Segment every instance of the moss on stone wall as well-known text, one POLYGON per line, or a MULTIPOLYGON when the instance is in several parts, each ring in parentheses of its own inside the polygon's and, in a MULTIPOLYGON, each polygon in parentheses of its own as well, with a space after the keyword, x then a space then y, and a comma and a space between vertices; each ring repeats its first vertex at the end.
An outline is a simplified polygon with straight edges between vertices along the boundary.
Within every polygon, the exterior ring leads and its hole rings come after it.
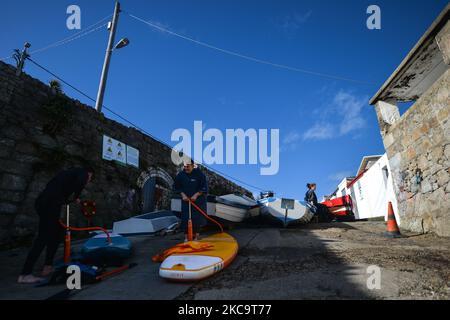
POLYGON ((70 123, 72 112, 71 108, 69 107, 70 103, 69 99, 64 96, 60 94, 56 94, 45 102, 39 110, 46 119, 45 125, 44 123, 43 128, 44 133, 48 134, 54 137, 64 129, 70 125, 70 123))

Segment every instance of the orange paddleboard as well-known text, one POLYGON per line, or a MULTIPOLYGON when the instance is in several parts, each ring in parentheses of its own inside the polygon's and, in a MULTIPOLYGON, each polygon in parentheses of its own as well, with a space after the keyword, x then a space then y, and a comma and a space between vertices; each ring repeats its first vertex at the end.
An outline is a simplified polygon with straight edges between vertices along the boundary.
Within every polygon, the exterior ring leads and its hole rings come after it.
POLYGON ((162 278, 177 281, 197 281, 212 276, 228 266, 233 261, 237 254, 238 250, 238 243, 233 237, 226 233, 218 233, 198 241, 193 241, 178 245, 165 251, 167 257, 163 255, 157 256, 154 260, 161 256, 164 259, 160 267, 159 274, 162 278))

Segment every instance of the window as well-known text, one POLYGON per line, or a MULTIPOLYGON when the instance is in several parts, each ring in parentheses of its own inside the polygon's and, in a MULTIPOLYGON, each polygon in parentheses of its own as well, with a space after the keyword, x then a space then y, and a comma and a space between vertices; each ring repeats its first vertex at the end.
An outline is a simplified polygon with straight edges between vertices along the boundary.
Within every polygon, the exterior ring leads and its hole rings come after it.
POLYGON ((389 176, 389 172, 387 166, 384 166, 382 169, 382 173, 385 186, 387 189, 387 183, 389 176))
POLYGON ((359 196, 360 200, 364 200, 363 194, 362 192, 362 188, 360 182, 361 181, 357 181, 357 185, 359 192, 359 196))

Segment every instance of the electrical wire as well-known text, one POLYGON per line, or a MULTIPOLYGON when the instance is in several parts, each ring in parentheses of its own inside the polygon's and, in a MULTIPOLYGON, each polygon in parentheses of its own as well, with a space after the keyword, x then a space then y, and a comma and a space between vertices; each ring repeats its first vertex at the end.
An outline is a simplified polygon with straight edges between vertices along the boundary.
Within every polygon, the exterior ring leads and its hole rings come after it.
MULTIPOLYGON (((168 148, 173 149, 169 144, 156 137, 150 133, 140 127, 134 123, 105 105, 101 106, 122 120, 143 133, 149 136, 155 140, 168 148)), ((26 59, 28 60, 41 69, 54 77, 80 94, 93 102, 96 102, 96 100, 79 89, 69 83, 51 71, 47 68, 38 63, 29 57, 26 59)), ((207 165, 201 163, 201 165, 209 170, 238 183, 248 187, 255 190, 262 191, 266 191, 266 190, 231 176, 207 165)))
POLYGON ((301 73, 308 74, 320 77, 349 82, 367 85, 375 86, 375 83, 363 81, 329 74, 317 72, 309 70, 293 67, 287 65, 276 63, 246 55, 233 51, 221 48, 202 41, 196 40, 190 37, 180 34, 168 29, 151 22, 138 17, 128 12, 124 11, 128 16, 149 26, 158 30, 191 42, 201 46, 221 52, 230 55, 244 59, 254 62, 267 65, 274 67, 288 70, 301 73))
POLYGON ((106 23, 103 24, 95 28, 84 33, 67 40, 63 41, 65 42, 56 43, 40 49, 35 50, 30 52, 30 54, 34 54, 42 52, 52 48, 58 47, 64 45, 73 41, 81 38, 89 34, 99 30, 99 29, 103 28, 108 24, 106 23))
MULTIPOLYGON (((60 46, 81 38, 85 36, 102 28, 108 24, 106 23, 105 23, 99 26, 96 26, 106 20, 112 16, 110 13, 109 15, 103 18, 80 31, 76 32, 76 33, 55 42, 46 46, 29 52, 29 54, 34 54, 42 52, 52 48, 60 46)), ((0 59, 0 61, 4 61, 14 57, 14 55, 10 55, 10 56, 0 59)))

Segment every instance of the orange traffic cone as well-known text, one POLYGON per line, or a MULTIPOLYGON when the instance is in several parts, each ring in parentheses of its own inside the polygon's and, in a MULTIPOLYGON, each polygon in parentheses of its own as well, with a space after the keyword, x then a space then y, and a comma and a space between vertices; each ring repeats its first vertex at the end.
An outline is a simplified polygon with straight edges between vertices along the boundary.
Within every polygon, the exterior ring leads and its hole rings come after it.
POLYGON ((388 214, 387 227, 387 231, 385 235, 392 238, 397 238, 401 237, 401 234, 398 226, 396 220, 392 204, 391 202, 388 202, 388 214))

